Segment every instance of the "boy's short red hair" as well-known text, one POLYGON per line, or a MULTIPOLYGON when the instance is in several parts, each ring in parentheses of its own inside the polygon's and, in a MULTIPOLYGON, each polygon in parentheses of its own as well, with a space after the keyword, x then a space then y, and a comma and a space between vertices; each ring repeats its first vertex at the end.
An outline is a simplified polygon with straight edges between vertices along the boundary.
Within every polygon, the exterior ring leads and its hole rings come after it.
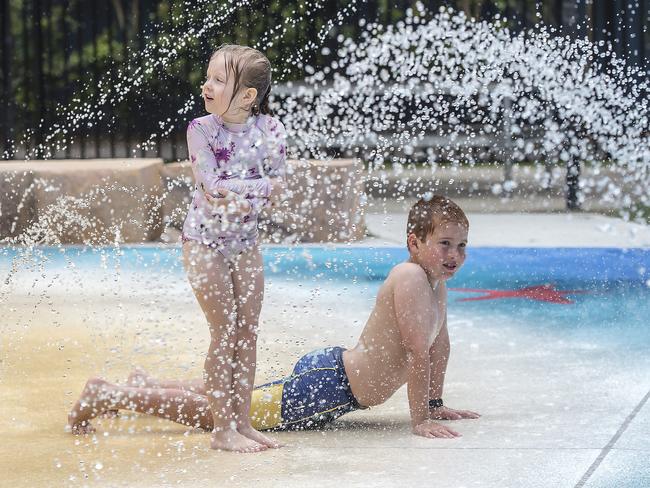
POLYGON ((469 228, 469 222, 463 210, 454 202, 448 198, 440 195, 424 196, 412 206, 409 212, 407 227, 407 237, 412 233, 416 235, 421 241, 425 241, 428 236, 433 233, 436 227, 444 223, 456 223, 469 228))

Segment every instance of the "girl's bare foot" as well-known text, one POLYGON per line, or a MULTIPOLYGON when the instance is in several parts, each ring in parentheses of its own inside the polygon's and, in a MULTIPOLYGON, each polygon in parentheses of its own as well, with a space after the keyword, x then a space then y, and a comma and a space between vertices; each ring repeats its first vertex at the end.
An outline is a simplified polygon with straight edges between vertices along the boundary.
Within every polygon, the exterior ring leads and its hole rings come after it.
POLYGON ((111 409, 107 410, 101 414, 101 417, 109 419, 119 418, 119 410, 117 409, 111 409))
POLYGON ((96 430, 89 421, 86 420, 73 424, 70 423, 70 417, 69 419, 68 428, 70 432, 74 435, 82 435, 91 434, 95 432, 96 430))
POLYGON ((211 448, 219 450, 239 452, 258 452, 268 449, 265 445, 258 443, 235 430, 228 429, 224 431, 213 431, 211 435, 211 448))
POLYGON ((141 387, 145 387, 149 386, 149 376, 147 372, 143 369, 139 367, 135 367, 128 377, 127 382, 128 386, 141 387))
POLYGON ((246 426, 244 427, 239 427, 238 432, 244 436, 252 440, 269 448, 277 448, 282 447, 282 444, 275 440, 267 436, 256 430, 251 426, 246 426))
POLYGON ((68 416, 68 426, 71 432, 76 435, 83 434, 87 434, 95 432, 95 428, 90 424, 90 420, 101 414, 107 410, 103 404, 108 402, 99 399, 98 393, 108 382, 99 378, 90 378, 87 382, 77 402, 76 402, 68 416))

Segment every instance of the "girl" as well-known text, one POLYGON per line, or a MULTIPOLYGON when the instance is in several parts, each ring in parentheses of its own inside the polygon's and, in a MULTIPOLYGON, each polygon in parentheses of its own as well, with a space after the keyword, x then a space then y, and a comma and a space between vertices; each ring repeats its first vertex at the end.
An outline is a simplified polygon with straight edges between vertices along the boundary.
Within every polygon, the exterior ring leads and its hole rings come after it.
POLYGON ((286 135, 283 125, 271 115, 268 105, 271 82, 271 67, 267 58, 257 50, 245 46, 225 45, 217 49, 211 57, 201 92, 209 115, 190 121, 187 133, 189 155, 196 184, 192 200, 183 228, 183 259, 192 288, 208 322, 211 338, 204 366, 204 381, 213 422, 211 448, 242 452, 258 451, 280 445, 251 427, 249 413, 255 372, 257 329, 264 291, 263 261, 258 244, 257 218, 262 207, 281 193, 286 157, 286 135))

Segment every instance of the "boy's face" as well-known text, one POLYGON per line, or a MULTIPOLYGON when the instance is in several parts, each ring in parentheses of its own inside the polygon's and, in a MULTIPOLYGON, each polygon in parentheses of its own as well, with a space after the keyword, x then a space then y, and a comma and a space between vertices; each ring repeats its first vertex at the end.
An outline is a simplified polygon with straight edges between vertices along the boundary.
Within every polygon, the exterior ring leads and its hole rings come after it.
POLYGON ((436 227, 433 233, 426 237, 425 241, 421 241, 413 233, 409 237, 409 246, 412 259, 423 268, 432 277, 445 280, 451 278, 464 262, 468 235, 468 229, 463 225, 451 222, 446 222, 436 227))
POLYGON ((229 108, 230 100, 233 92, 234 80, 234 76, 226 76, 227 72, 225 62, 225 57, 221 54, 213 57, 210 61, 207 71, 206 80, 202 86, 202 95, 204 99, 206 111, 212 114, 223 116, 226 112, 232 110, 236 105, 237 101, 235 98, 229 108))

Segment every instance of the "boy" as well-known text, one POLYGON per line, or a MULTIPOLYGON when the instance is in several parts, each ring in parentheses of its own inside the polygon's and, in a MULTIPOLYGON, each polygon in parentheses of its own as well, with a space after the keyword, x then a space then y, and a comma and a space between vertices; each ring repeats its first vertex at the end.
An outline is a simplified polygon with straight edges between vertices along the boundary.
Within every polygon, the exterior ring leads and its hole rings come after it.
MULTIPOLYGON (((408 261, 395 266, 379 289, 375 305, 355 348, 350 350, 336 347, 315 351, 302 357, 289 377, 257 387, 253 393, 251 419, 254 428, 286 430, 316 428, 348 412, 382 404, 406 382, 407 386, 412 432, 418 436, 453 438, 461 435, 433 419, 479 418, 477 413, 444 407, 441 397, 449 353, 449 341, 446 315, 447 291, 445 282, 464 264, 469 223, 462 209, 446 197, 434 196, 418 201, 409 212, 407 232, 408 261)), ((142 371, 135 371, 128 382, 139 386, 118 386, 96 378, 90 379, 69 416, 69 426, 73 433, 86 433, 94 430, 88 421, 105 411, 123 409, 151 414, 187 425, 212 430, 212 419, 203 381, 156 380, 142 371)))

